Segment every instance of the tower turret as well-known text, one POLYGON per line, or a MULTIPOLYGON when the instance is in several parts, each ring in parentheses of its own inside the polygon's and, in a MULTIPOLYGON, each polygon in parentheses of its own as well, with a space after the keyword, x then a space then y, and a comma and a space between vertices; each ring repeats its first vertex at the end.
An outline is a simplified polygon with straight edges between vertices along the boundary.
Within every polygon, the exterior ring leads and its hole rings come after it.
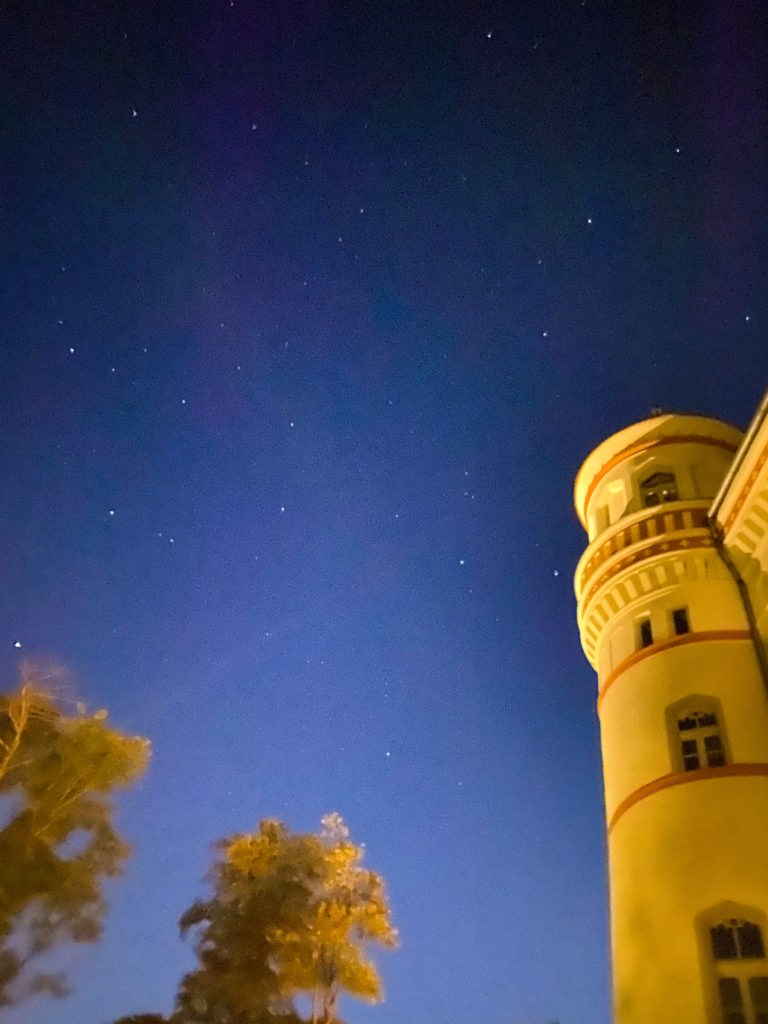
POLYGON ((754 630, 739 577, 708 514, 741 442, 741 432, 719 420, 698 416, 660 415, 626 428, 603 442, 586 460, 577 477, 574 502, 590 540, 575 575, 579 627, 585 654, 597 672, 607 823, 615 1024, 768 1024, 768 701, 754 630))

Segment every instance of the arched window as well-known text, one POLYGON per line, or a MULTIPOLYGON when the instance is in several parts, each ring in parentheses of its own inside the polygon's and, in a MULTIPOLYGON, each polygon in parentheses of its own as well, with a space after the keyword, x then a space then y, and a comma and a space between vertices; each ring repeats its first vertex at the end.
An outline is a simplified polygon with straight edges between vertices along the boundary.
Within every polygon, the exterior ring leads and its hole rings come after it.
POLYGON ((667 709, 667 718, 673 766, 678 771, 693 771, 703 768, 721 768, 728 761, 722 711, 718 701, 711 698, 692 696, 667 709))
POLYGON ((720 767, 726 763, 717 715, 714 711, 694 710, 677 719, 683 766, 684 771, 696 770, 701 767, 720 767))
POLYGON ((746 918, 734 917, 720 920, 709 928, 709 953, 715 976, 717 1001, 722 1024, 768 1024, 768 967, 762 930, 759 924, 746 918))
POLYGON ((675 476, 672 472, 657 471, 640 482, 641 504, 646 507, 654 506, 659 504, 678 500, 678 490, 675 476))

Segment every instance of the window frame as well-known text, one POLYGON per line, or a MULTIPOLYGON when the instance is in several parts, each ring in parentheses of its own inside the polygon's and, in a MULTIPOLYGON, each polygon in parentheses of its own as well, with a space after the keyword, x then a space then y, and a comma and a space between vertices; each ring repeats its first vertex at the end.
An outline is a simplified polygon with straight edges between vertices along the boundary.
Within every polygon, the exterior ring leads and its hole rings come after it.
POLYGON ((689 610, 687 606, 682 606, 677 608, 671 609, 670 616, 673 636, 681 636, 686 635, 692 632, 689 610), (678 628, 680 620, 680 617, 684 618, 685 629, 678 628))
POLYGON ((650 615, 645 615, 636 621, 636 650, 644 650, 652 646, 655 642, 653 631, 653 623, 650 615))
POLYGON ((680 500, 677 476, 674 470, 656 466, 650 474, 643 479, 638 476, 638 488, 641 508, 655 508, 676 501, 680 500), (648 500, 652 496, 655 500, 648 500))
POLYGON ((665 713, 671 769, 675 773, 684 774, 691 771, 706 769, 716 770, 733 763, 730 750, 726 722, 721 702, 717 697, 698 694, 690 694, 667 707, 665 713), (680 729, 680 721, 697 714, 701 716, 711 714, 716 718, 714 723, 694 724, 687 728, 680 729), (686 750, 683 744, 695 742, 697 750, 686 750), (718 751, 720 756, 720 763, 710 764, 710 758, 714 759, 718 751), (696 756, 698 764, 687 764, 686 760, 696 756), (714 744, 711 737, 717 737, 719 742, 714 744))
MULTIPOLYGON (((768 1013, 768 950, 766 946, 766 915, 755 907, 750 907, 730 901, 724 902, 701 913, 695 921, 702 971, 702 981, 708 1020, 715 1024, 763 1024, 768 1013), (711 932, 722 925, 731 925, 735 929, 746 924, 757 928, 763 953, 757 956, 716 957, 711 932), (730 994, 730 1004, 724 1002, 725 994, 730 994)), ((737 949, 740 941, 737 934, 733 939, 732 946, 737 949)))

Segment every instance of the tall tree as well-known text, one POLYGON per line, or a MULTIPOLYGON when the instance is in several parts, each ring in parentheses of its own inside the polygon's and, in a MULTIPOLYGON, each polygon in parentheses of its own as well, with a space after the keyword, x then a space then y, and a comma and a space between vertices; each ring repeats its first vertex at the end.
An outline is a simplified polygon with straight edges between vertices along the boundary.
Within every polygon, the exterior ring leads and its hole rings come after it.
POLYGON ((20 687, 13 693, 0 695, 0 1007, 37 991, 60 995, 67 990, 62 976, 31 972, 33 960, 63 941, 92 942, 99 936, 106 907, 101 890, 102 879, 118 875, 130 849, 114 828, 111 794, 116 787, 127 786, 143 773, 149 757, 149 742, 143 738, 126 736, 106 725, 106 711, 87 714, 83 705, 77 705, 75 714, 66 713, 61 702, 41 683, 39 674, 27 666, 20 687))
POLYGON ((264 819, 256 833, 232 836, 218 844, 219 855, 210 872, 214 892, 211 900, 196 902, 179 922, 183 933, 196 928, 199 968, 182 979, 174 1021, 224 1024, 298 1024, 303 1019, 297 1012, 295 998, 302 994, 309 997, 313 1024, 337 1022, 338 997, 345 992, 372 1002, 382 999, 380 977, 365 953, 373 942, 394 949, 398 934, 392 925, 382 877, 362 867, 363 849, 349 841, 349 832, 338 814, 326 815, 319 834, 293 834, 279 821, 264 819))

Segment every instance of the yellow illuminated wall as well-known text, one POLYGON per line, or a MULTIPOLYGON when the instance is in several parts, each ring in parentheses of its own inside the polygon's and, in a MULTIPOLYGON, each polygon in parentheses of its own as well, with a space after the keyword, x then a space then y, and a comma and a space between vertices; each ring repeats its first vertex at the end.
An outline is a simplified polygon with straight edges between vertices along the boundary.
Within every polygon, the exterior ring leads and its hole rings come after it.
POLYGON ((700 416, 662 415, 633 425, 604 441, 586 460, 576 480, 575 503, 590 540, 575 576, 580 634, 586 655, 597 672, 607 822, 615 1024, 768 1024, 768 694, 764 656, 768 590, 768 429, 762 407, 746 437, 724 422, 700 416))

